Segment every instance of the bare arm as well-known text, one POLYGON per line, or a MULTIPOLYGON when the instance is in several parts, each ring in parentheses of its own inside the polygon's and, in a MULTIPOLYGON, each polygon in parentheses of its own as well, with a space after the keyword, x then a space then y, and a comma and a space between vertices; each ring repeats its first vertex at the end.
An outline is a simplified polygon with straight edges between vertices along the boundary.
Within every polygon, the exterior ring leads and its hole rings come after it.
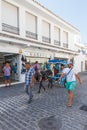
POLYGON ((33 88, 35 80, 34 76, 32 76, 32 83, 30 84, 30 88, 33 88))
POLYGON ((63 73, 61 73, 60 76, 59 80, 61 80, 63 78, 65 74, 63 73))
POLYGON ((80 84, 82 84, 82 81, 79 74, 75 74, 76 78, 78 79, 80 84))
POLYGON ((35 81, 35 77, 33 76, 32 76, 32 83, 33 85, 35 81))

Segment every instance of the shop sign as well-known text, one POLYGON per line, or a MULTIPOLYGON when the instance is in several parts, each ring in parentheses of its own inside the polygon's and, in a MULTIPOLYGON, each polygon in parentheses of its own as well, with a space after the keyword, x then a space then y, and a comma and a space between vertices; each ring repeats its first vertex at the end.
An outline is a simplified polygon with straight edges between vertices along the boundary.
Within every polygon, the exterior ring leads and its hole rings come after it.
POLYGON ((30 52, 24 52, 22 53, 26 56, 30 56, 30 52))
MULTIPOLYGON (((34 52, 25 52, 23 53, 26 57, 27 56, 39 57, 43 57, 50 58, 51 56, 51 54, 44 53, 34 52)), ((21 49, 20 52, 21 54, 21 49)))

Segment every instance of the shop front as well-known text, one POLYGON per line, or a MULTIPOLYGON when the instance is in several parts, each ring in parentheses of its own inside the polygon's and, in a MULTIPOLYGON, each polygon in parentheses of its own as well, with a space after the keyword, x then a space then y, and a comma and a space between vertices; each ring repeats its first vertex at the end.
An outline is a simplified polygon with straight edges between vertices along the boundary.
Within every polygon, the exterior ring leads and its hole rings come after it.
POLYGON ((26 60, 30 62, 32 66, 33 66, 36 61, 38 61, 39 65, 41 70, 46 69, 43 67, 47 65, 46 64, 49 60, 49 59, 53 57, 53 56, 52 52, 51 52, 44 50, 30 50, 28 51, 24 51, 23 54, 26 58, 26 60))
POLYGON ((3 72, 3 67, 5 66, 5 62, 9 62, 9 63, 11 67, 11 82, 13 83, 14 82, 18 82, 19 80, 19 55, 18 54, 8 53, 0 53, 0 84, 4 83, 3 72), (14 73, 15 64, 16 66, 16 70, 14 73))

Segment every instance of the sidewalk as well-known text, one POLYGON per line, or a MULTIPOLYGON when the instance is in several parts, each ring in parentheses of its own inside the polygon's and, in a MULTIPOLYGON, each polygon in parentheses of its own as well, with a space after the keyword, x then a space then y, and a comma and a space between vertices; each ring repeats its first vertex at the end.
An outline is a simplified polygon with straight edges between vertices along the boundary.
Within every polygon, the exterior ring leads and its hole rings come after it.
POLYGON ((77 83, 74 100, 73 106, 70 108, 67 107, 67 102, 68 98, 67 91, 66 92, 65 88, 59 88, 55 87, 52 89, 50 89, 46 88, 46 92, 45 92, 42 90, 40 94, 37 93, 38 89, 38 85, 36 85, 33 92, 34 94, 34 98, 31 104, 27 104, 28 97, 24 91, 23 84, 15 85, 9 88, 0 88, 0 130, 87 130, 87 111, 80 110, 80 107, 83 105, 87 105, 87 72, 84 72, 80 74, 82 78, 83 82, 83 83, 81 86, 77 83))

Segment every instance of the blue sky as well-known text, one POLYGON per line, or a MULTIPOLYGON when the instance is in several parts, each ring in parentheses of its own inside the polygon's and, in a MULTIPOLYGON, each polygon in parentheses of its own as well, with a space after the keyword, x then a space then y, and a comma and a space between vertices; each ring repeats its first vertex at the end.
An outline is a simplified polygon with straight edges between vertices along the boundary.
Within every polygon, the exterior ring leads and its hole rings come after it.
POLYGON ((87 35, 86 37, 87 33, 87 0, 59 0, 61 1, 57 0, 35 0, 37 1, 46 7, 59 16, 71 24, 79 29, 81 33, 82 39, 82 43, 87 43, 87 35))

